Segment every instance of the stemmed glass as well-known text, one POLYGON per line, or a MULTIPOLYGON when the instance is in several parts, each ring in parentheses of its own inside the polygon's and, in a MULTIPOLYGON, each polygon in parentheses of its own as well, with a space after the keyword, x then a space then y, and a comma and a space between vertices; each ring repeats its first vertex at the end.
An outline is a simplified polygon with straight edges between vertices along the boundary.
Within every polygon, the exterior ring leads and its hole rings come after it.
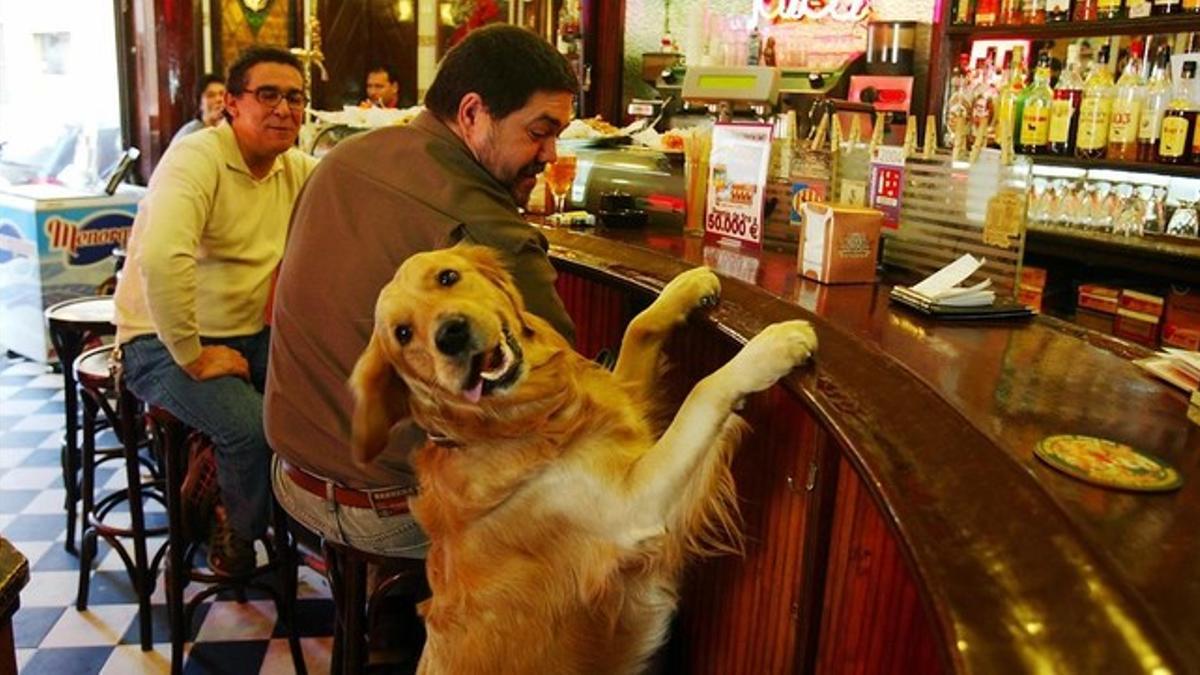
POLYGON ((576 175, 576 158, 574 154, 559 152, 555 162, 547 166, 545 173, 545 180, 555 199, 555 212, 560 214, 564 211, 566 196, 570 191, 576 175))

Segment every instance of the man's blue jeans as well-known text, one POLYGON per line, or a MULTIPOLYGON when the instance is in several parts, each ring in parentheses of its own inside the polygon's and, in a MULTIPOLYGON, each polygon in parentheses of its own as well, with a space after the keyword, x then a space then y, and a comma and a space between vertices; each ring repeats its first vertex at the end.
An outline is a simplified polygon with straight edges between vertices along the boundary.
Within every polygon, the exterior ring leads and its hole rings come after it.
POLYGON ((265 329, 258 334, 242 337, 201 340, 204 345, 224 345, 240 352, 249 363, 251 382, 230 375, 198 382, 177 365, 164 345, 154 336, 141 336, 122 345, 125 385, 142 401, 164 408, 181 421, 207 435, 214 444, 220 493, 234 532, 245 539, 253 540, 265 532, 269 517, 271 488, 270 469, 271 454, 263 429, 263 390, 268 360, 269 330, 265 329))

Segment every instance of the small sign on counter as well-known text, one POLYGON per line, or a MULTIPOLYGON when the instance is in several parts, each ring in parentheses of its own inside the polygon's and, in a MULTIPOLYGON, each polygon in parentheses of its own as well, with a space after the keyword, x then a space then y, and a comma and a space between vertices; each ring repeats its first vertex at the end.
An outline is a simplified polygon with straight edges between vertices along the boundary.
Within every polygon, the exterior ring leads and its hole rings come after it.
POLYGON ((761 248, 763 239, 765 192, 771 152, 772 126, 756 124, 717 124, 713 127, 709 174, 705 228, 705 241, 753 249, 761 248))

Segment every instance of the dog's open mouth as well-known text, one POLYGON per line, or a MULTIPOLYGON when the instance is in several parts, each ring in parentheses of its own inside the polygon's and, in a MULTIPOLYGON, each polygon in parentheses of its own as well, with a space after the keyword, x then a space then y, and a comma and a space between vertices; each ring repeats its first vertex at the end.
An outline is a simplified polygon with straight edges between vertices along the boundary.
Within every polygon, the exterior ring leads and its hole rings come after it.
POLYGON ((502 330, 503 338, 494 348, 478 353, 472 357, 467 377, 463 389, 463 395, 472 403, 477 403, 481 397, 511 386, 519 375, 523 355, 520 346, 506 327, 502 330))

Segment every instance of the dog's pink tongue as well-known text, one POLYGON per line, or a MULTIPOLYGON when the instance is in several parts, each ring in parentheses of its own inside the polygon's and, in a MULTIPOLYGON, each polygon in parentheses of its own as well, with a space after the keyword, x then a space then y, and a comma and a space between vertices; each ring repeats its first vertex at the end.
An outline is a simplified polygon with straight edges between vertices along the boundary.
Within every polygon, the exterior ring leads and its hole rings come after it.
POLYGON ((483 382, 481 378, 475 386, 468 390, 464 390, 465 397, 472 403, 477 403, 480 399, 482 394, 483 382))

